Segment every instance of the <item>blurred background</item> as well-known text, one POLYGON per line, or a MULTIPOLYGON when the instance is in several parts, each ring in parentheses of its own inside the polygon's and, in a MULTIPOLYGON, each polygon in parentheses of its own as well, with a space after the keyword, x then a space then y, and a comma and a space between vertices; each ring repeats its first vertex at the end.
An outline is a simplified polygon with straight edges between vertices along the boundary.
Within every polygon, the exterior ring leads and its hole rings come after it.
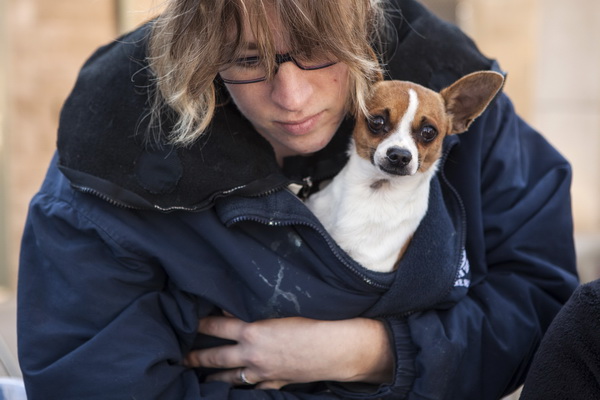
MULTIPOLYGON (((506 90, 513 100, 519 113, 553 143, 573 163, 574 179, 572 189, 579 271, 583 282, 600 278, 600 2, 595 0, 425 0, 422 2, 443 18, 457 24, 473 37, 484 54, 498 60, 508 75, 506 90)), ((73 85, 79 68, 94 49, 151 17, 161 9, 160 0, 0 0, 0 352, 15 353, 14 302, 20 239, 29 201, 40 185, 54 149, 60 108, 73 85)))

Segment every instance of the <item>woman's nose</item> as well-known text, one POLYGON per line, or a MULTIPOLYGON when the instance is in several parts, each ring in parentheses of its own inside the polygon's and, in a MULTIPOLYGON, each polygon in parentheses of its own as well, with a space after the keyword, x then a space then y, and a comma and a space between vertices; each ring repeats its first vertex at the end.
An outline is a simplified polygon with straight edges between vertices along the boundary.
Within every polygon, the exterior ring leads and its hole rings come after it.
POLYGON ((311 98, 313 91, 313 87, 306 76, 312 71, 304 71, 299 68, 292 62, 286 62, 281 64, 271 83, 272 85, 271 95, 272 101, 282 108, 288 111, 301 111, 311 98))

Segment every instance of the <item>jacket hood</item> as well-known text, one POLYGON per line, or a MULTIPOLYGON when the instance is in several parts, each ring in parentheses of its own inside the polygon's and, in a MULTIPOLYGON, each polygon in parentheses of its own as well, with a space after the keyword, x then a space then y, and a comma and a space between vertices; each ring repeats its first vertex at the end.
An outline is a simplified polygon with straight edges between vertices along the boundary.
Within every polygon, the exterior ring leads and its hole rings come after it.
MULTIPOLYGON (((59 167, 74 187, 97 195, 115 204, 128 207, 166 211, 182 209, 198 210, 210 207, 217 198, 231 194, 246 195, 261 195, 308 177, 317 180, 334 176, 346 162, 346 149, 354 122, 349 119, 343 122, 334 138, 326 148, 309 157, 293 157, 286 160, 283 170, 277 165, 272 148, 230 102, 218 108, 208 130, 193 146, 176 148, 170 145, 150 146, 143 140, 148 128, 148 114, 153 81, 146 59, 146 48, 151 24, 147 24, 97 50, 83 66, 74 87, 61 112, 58 136, 59 167)), ((414 0, 399 0, 392 14, 392 19, 398 34, 387 45, 386 61, 387 79, 407 79, 439 91, 466 73, 493 68, 495 64, 479 52, 473 42, 452 25, 441 21, 414 0)), ((162 132, 169 132, 173 125, 172 114, 166 111, 160 128, 162 132)))

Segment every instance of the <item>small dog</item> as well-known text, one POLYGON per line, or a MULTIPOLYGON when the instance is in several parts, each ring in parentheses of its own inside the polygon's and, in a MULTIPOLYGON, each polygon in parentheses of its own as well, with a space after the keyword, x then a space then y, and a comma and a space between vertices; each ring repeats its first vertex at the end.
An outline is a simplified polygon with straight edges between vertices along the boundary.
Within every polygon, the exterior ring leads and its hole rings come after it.
POLYGON ((501 74, 489 71, 473 73, 463 77, 438 93, 417 84, 405 81, 380 81, 376 83, 367 105, 369 116, 357 120, 350 145, 348 162, 336 177, 324 188, 307 199, 307 205, 319 219, 328 232, 349 255, 366 268, 381 272, 388 272, 394 270, 428 208, 430 181, 436 172, 445 136, 464 132, 485 109, 503 86, 504 78, 501 74))

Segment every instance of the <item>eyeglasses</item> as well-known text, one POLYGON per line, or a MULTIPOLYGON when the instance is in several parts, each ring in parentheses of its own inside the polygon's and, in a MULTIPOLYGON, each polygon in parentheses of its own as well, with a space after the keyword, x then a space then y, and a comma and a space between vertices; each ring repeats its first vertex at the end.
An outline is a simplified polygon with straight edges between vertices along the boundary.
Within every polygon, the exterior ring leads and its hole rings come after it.
MULTIPOLYGON (((224 83, 233 84, 245 84, 266 81, 267 71, 259 56, 252 56, 237 59, 229 66, 219 73, 221 78, 224 83)), ((303 70, 316 70, 326 68, 337 63, 337 61, 333 61, 322 56, 312 57, 308 59, 304 59, 296 56, 292 56, 288 53, 284 54, 275 54, 276 72, 280 65, 286 62, 293 62, 299 68, 303 70)))

